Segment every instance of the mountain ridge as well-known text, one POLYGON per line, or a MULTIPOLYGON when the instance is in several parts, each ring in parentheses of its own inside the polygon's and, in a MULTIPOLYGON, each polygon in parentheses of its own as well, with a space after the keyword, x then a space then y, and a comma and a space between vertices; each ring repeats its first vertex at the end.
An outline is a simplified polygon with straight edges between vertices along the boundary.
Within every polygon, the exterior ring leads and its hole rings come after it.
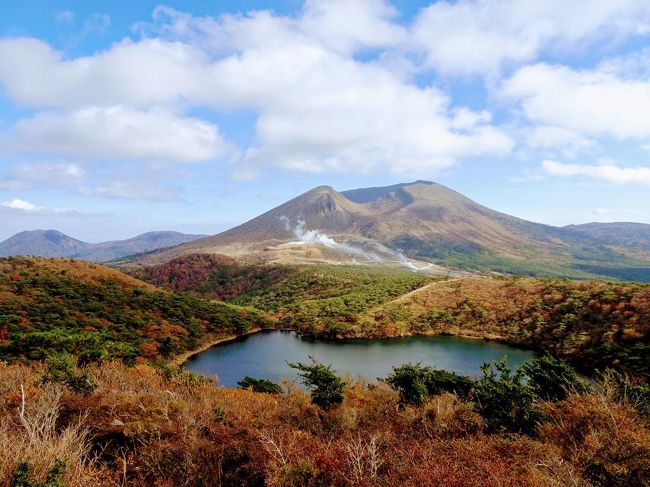
POLYGON ((20 232, 0 243, 0 257, 5 257, 17 255, 30 255, 44 257, 62 257, 77 258, 92 261, 103 262, 143 252, 157 250, 185 243, 203 237, 203 235, 191 235, 178 232, 168 231, 147 232, 128 239, 110 241, 93 244, 76 239, 56 230, 33 230, 20 232))

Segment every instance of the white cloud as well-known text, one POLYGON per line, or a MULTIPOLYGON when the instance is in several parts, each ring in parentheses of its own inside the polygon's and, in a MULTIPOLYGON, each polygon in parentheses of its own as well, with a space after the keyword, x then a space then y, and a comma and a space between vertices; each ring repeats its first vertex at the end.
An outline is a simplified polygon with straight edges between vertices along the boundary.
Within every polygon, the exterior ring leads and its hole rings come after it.
POLYGON ((594 165, 576 164, 565 164, 551 160, 544 160, 542 163, 542 168, 545 173, 551 176, 571 177, 572 176, 583 176, 613 184, 622 185, 633 184, 650 185, 650 167, 641 167, 623 168, 613 164, 608 161, 604 161, 599 164, 594 165))
POLYGON ((178 199, 180 193, 177 187, 161 185, 155 183, 137 180, 116 180, 107 182, 94 187, 84 187, 80 188, 80 193, 90 196, 96 196, 108 198, 134 200, 159 201, 166 201, 178 199))
POLYGON ((298 22, 301 30, 337 52, 350 54, 364 48, 377 48, 395 46, 404 42, 406 35, 406 29, 393 22, 398 13, 394 7, 384 0, 307 0, 304 5, 302 15, 298 22))
POLYGON ((86 170, 79 165, 74 163, 64 162, 29 162, 23 164, 18 167, 11 173, 10 177, 21 180, 66 184, 70 182, 80 181, 87 175, 86 170))
POLYGON ((579 0, 550 0, 534 2, 523 2, 519 0, 460 0, 452 2, 442 0, 431 4, 420 12, 412 26, 410 42, 412 48, 420 50, 425 57, 425 64, 443 73, 454 75, 497 74, 505 64, 517 64, 536 59, 543 48, 566 49, 604 40, 610 42, 623 39, 632 35, 647 34, 650 26, 650 4, 644 0, 593 0, 587 3, 579 0))
POLYGON ((17 124, 14 137, 27 149, 49 151, 63 156, 96 159, 119 158, 181 160, 206 160, 226 152, 215 126, 193 119, 175 117, 155 106, 208 106, 216 110, 247 109, 257 113, 255 141, 243 150, 241 173, 252 174, 262 166, 275 165, 306 171, 393 172, 427 177, 465 157, 508 154, 514 142, 504 131, 492 125, 490 113, 452 106, 450 97, 438 89, 419 87, 404 80, 404 72, 393 73, 384 60, 362 62, 353 57, 354 52, 400 45, 407 30, 392 21, 397 12, 384 0, 346 1, 308 1, 297 17, 280 17, 269 12, 198 18, 163 7, 156 8, 153 24, 138 27, 149 36, 138 42, 125 40, 93 56, 68 59, 43 42, 32 39, 7 39, 0 41, 0 80, 9 96, 18 103, 40 107, 70 108, 71 113, 45 112, 17 124))
POLYGON ((620 139, 633 138, 642 139, 650 136, 650 119, 647 115, 650 111, 650 82, 644 79, 624 79, 607 70, 576 70, 563 66, 538 64, 522 68, 503 85, 503 94, 519 102, 526 117, 534 122, 559 128, 587 136, 596 136, 609 135, 620 139))
POLYGON ((122 106, 104 108, 98 107, 80 109, 69 112, 41 112, 31 118, 20 120, 13 129, 14 144, 26 151, 50 153, 71 157, 106 160, 117 159, 135 159, 159 161, 202 161, 214 159, 223 155, 228 148, 216 126, 195 118, 179 117, 167 111, 155 109, 142 111, 122 106))
POLYGON ((541 126, 535 127, 528 131, 526 138, 527 143, 534 148, 541 148, 553 150, 559 150, 561 154, 567 157, 573 157, 580 152, 586 150, 595 146, 596 142, 595 140, 582 136, 570 130, 564 128, 551 126, 541 126))
POLYGON ((36 185, 45 185, 51 187, 64 187, 78 183, 87 176, 87 171, 77 164, 64 162, 28 162, 20 165, 8 173, 0 179, 0 189, 8 190, 21 189, 28 189, 36 185))
POLYGON ((13 213, 29 215, 54 216, 81 216, 86 214, 78 210, 62 208, 49 208, 35 205, 27 201, 20 199, 13 199, 0 203, 0 212, 7 213, 13 213))
POLYGON ((33 38, 0 38, 0 81, 9 97, 22 105, 37 107, 69 107, 76 108, 95 105, 104 106, 120 105, 145 106, 177 101, 197 91, 197 81, 204 78, 205 56, 197 49, 185 44, 149 39, 137 42, 126 39, 114 45, 108 50, 89 56, 68 59, 44 42, 33 38))

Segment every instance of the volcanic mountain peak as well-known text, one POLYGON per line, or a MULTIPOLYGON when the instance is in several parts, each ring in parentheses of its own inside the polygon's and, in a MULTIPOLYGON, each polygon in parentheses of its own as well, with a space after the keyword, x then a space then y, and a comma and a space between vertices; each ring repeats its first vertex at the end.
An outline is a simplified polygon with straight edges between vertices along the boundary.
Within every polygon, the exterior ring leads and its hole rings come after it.
MULTIPOLYGON (((136 261, 141 264, 162 262, 181 255, 196 253, 224 254, 245 260, 287 262, 354 262, 364 255, 378 256, 376 249, 382 248, 394 253, 392 260, 399 263, 405 257, 473 269, 528 274, 559 275, 570 277, 610 276, 650 281, 650 264, 641 251, 612 243, 603 238, 597 239, 584 229, 559 228, 527 221, 492 210, 442 185, 427 180, 390 186, 357 189, 338 192, 328 186, 319 186, 239 226, 217 235, 147 256, 136 261)), ((367 261, 378 262, 374 256, 367 261)))

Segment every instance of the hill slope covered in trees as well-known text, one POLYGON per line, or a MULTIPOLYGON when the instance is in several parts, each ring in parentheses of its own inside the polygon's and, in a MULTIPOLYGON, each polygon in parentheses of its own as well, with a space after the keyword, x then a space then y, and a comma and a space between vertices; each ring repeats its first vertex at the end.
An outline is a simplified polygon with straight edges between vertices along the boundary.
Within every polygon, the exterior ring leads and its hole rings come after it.
POLYGON ((109 268, 78 260, 15 257, 0 259, 0 360, 40 360, 50 354, 64 351, 81 356, 84 360, 119 359, 132 363, 138 360, 151 360, 195 348, 210 336, 239 334, 257 326, 265 326, 268 322, 259 312, 234 305, 165 291, 109 268))

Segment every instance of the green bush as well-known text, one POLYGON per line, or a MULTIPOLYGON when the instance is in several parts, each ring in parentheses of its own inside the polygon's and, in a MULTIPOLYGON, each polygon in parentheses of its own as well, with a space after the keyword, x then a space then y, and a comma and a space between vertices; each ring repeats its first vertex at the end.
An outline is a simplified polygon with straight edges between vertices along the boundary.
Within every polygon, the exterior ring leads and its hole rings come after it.
POLYGON ((325 410, 329 409, 333 406, 341 404, 344 398, 345 382, 335 374, 330 365, 326 366, 318 362, 312 357, 310 357, 312 364, 296 363, 287 363, 290 367, 298 370, 303 382, 311 391, 312 402, 321 408, 325 410))
POLYGON ((557 401, 564 400, 571 391, 581 392, 585 392, 586 387, 579 378, 577 372, 565 361, 547 354, 522 365, 523 372, 527 375, 529 384, 532 388, 536 396, 544 400, 557 401))
POLYGON ((226 422, 226 413, 224 408, 218 405, 213 406, 213 411, 214 417, 217 423, 221 424, 225 424, 226 422))
POLYGON ((452 392, 465 398, 474 386, 476 382, 468 377, 422 365, 418 364, 406 364, 394 367, 392 373, 383 381, 399 392, 402 402, 418 405, 422 403, 427 397, 445 392, 452 392))
POLYGON ((264 379, 256 379, 249 376, 245 376, 238 384, 242 389, 247 389, 251 388, 255 392, 274 394, 279 394, 283 392, 281 386, 271 381, 264 379))
POLYGON ((24 461, 19 464, 13 472, 10 487, 66 487, 61 477, 62 477, 66 469, 66 463, 61 460, 56 460, 53 466, 47 471, 45 482, 41 483, 33 479, 33 475, 31 473, 31 467, 29 463, 24 461))
POLYGON ((509 367, 505 356, 500 362, 486 363, 481 366, 483 376, 477 383, 474 395, 478 407, 478 411, 486 421, 487 429, 492 432, 504 431, 513 432, 531 433, 540 417, 539 413, 535 406, 535 394, 532 386, 526 382, 526 375, 522 367, 518 368, 513 372, 509 367))
POLYGON ((77 393, 86 395, 92 393, 97 387, 95 380, 87 370, 82 370, 77 367, 75 358, 69 354, 51 355, 47 361, 47 369, 42 381, 64 384, 77 393))

